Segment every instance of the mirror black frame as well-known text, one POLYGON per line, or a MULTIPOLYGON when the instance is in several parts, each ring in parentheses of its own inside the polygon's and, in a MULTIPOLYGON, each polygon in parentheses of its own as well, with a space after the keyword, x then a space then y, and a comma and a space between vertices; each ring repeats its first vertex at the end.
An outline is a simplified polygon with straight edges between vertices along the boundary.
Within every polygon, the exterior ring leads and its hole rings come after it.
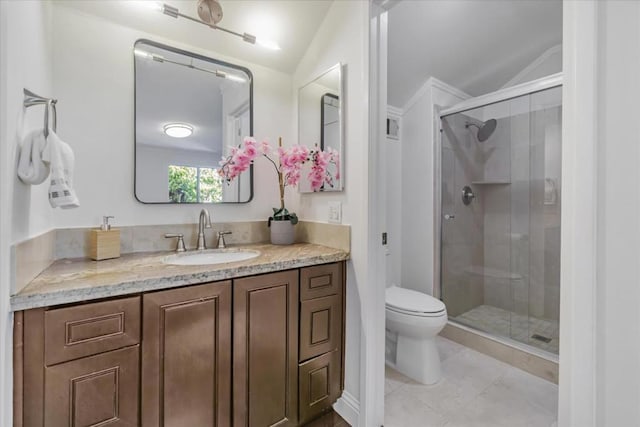
POLYGON ((252 163, 249 168, 250 192, 248 200, 235 202, 224 202, 212 203, 190 202, 181 203, 169 202, 149 202, 143 201, 138 198, 136 185, 137 167, 137 138, 136 125, 137 121, 136 116, 137 112, 136 69, 135 47, 140 43, 143 43, 175 53, 191 57, 196 59, 239 70, 247 74, 249 81, 249 104, 250 118, 249 122, 250 134, 252 137, 254 132, 253 125, 254 121, 253 102, 253 74, 248 68, 177 48, 160 43, 147 39, 137 39, 134 44, 132 53, 134 68, 134 103, 133 107, 134 113, 133 129, 134 135, 134 172, 133 176, 134 186, 134 196, 137 201, 143 204, 156 205, 199 205, 238 204, 245 204, 251 202, 254 196, 254 168, 252 163))
POLYGON ((325 147, 324 134, 324 130, 325 124, 324 125, 325 108, 325 97, 335 99, 339 101, 339 96, 331 93, 326 93, 321 96, 320 101, 321 105, 320 112, 321 110, 320 128, 321 126, 320 135, 320 147, 323 151, 325 147))

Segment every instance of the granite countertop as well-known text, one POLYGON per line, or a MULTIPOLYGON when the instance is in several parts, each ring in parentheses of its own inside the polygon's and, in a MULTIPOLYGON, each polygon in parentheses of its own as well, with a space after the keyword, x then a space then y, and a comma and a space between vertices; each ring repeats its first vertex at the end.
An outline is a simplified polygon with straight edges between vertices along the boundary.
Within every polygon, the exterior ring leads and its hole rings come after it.
POLYGON ((300 243, 281 247, 269 244, 256 244, 237 246, 230 246, 230 248, 259 251, 261 255, 248 260, 221 264, 188 266, 163 264, 163 259, 174 253, 170 252, 160 252, 127 254, 113 260, 94 261, 85 258, 71 259, 62 259, 55 262, 18 293, 11 296, 11 310, 16 311, 49 306, 164 289, 260 274, 346 260, 349 258, 349 253, 342 250, 309 243, 300 243))

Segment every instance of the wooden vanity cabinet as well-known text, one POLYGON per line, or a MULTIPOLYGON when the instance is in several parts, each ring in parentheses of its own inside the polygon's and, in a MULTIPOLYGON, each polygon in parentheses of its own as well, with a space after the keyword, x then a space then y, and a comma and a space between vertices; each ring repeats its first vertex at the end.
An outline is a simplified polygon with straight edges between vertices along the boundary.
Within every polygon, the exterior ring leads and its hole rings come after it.
POLYGON ((344 263, 340 262, 212 283, 184 287, 107 300, 19 312, 15 314, 14 341, 15 427, 109 426, 178 427, 186 426, 287 427, 305 424, 331 408, 343 389, 344 315, 344 263))

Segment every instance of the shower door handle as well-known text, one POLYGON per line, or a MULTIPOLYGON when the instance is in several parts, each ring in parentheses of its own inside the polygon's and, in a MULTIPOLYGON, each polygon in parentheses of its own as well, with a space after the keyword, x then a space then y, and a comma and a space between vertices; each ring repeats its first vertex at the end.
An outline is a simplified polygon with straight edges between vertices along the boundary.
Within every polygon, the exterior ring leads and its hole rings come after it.
POLYGON ((444 218, 447 220, 451 220, 455 218, 455 215, 451 214, 444 214, 444 218))

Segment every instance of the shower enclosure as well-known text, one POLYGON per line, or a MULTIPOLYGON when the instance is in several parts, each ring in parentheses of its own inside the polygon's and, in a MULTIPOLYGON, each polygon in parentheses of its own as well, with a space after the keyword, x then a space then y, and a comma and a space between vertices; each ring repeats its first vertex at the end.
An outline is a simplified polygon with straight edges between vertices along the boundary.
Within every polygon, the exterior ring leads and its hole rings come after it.
POLYGON ((559 348, 560 248, 561 170, 561 76, 552 77, 466 101, 458 106, 441 112, 440 175, 440 291, 451 321, 500 337, 556 354, 559 348))

